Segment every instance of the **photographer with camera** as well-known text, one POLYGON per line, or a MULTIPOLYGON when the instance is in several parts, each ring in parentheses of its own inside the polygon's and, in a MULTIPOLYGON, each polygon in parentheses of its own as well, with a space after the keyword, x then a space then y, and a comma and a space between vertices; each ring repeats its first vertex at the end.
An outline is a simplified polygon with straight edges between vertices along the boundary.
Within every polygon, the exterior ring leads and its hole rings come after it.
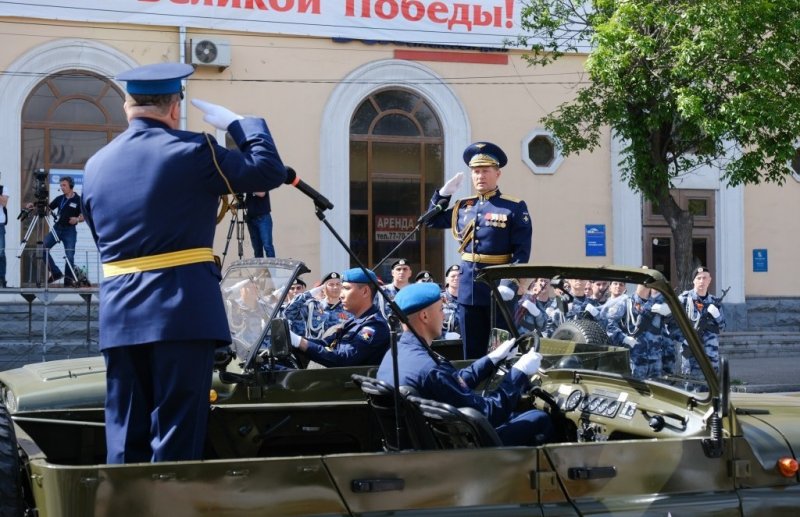
MULTIPOLYGON (((81 198, 74 190, 74 179, 69 176, 62 176, 59 183, 62 194, 53 199, 47 206, 51 213, 56 212, 54 216, 55 220, 53 227, 53 232, 48 233, 44 240, 43 246, 48 251, 47 255, 49 276, 48 283, 54 283, 61 279, 64 275, 58 267, 49 251, 59 242, 63 243, 66 258, 64 286, 69 287, 76 285, 77 281, 74 270, 74 259, 77 236, 76 225, 84 220, 81 210, 81 198)), ((46 204, 46 187, 36 189, 37 204, 41 202, 46 204)), ((29 211, 35 207, 34 203, 27 203, 26 207, 29 211)), ((37 182, 46 185, 43 179, 37 177, 37 182)))
POLYGON ((6 273, 5 239, 5 230, 8 220, 7 205, 9 197, 3 193, 4 187, 0 184, 0 207, 2 207, 2 211, 0 211, 0 288, 7 288, 6 273))

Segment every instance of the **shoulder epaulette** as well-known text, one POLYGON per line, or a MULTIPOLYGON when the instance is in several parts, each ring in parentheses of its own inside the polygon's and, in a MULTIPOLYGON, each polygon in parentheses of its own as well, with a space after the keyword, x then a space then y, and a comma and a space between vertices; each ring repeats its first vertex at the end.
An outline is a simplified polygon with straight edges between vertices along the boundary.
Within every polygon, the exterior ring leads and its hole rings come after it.
POLYGON ((499 197, 506 200, 511 201, 515 203, 520 203, 522 200, 518 198, 504 194, 501 194, 499 197))

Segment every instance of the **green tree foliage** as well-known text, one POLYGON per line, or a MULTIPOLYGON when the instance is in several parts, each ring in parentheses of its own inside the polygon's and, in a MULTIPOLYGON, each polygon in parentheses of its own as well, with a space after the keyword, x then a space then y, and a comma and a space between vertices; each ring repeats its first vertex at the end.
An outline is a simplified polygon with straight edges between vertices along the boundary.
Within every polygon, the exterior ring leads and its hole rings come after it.
POLYGON ((522 10, 522 26, 530 36, 517 42, 532 50, 526 57, 531 65, 547 65, 567 52, 587 51, 586 71, 589 79, 573 100, 562 105, 542 121, 561 142, 563 154, 595 149, 603 132, 609 129, 624 143, 621 170, 630 187, 658 205, 672 231, 676 246, 678 286, 689 285, 692 265, 691 240, 693 216, 678 206, 668 192, 675 180, 707 164, 719 168, 723 182, 731 186, 769 182, 781 184, 792 171, 785 165, 795 157, 800 128, 800 0, 527 0, 522 10))

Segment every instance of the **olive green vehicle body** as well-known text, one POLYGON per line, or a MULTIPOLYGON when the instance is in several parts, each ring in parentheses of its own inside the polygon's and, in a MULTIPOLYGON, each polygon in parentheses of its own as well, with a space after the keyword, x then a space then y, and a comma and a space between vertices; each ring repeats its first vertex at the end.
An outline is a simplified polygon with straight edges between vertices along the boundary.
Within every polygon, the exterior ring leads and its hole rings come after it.
MULTIPOLYGON (((206 457, 204 461, 117 465, 104 464, 105 452, 102 403, 103 361, 92 358, 29 366, 0 374, 2 388, 12 392, 16 406, 11 413, 28 500, 39 516, 75 516, 210 515, 219 516, 304 515, 542 515, 793 515, 800 504, 800 479, 781 475, 776 464, 780 458, 796 458, 800 443, 800 396, 731 393, 725 376, 716 377, 687 318, 676 318, 704 372, 703 390, 689 391, 676 382, 635 379, 618 371, 621 356, 626 361, 628 351, 606 345, 595 354, 569 339, 542 339, 539 347, 550 365, 532 379, 556 400, 567 437, 538 447, 488 447, 442 450, 384 451, 382 431, 365 398, 350 378, 353 373, 374 375, 375 367, 249 372, 229 367, 241 382, 224 382, 215 374, 214 387, 218 397, 211 405, 206 457), (568 355, 582 356, 582 367, 558 368, 558 359, 568 355), (720 436, 715 437, 712 414, 721 417, 720 436), (722 410, 714 412, 714 401, 721 401, 722 410), (568 410, 577 399, 581 406, 568 410)), ((554 277, 623 279, 631 284, 647 284, 661 291, 676 316, 682 314, 674 293, 658 272, 619 268, 591 268, 523 265, 486 268, 484 279, 554 277)), ((525 399, 524 403, 546 408, 541 400, 525 399)))

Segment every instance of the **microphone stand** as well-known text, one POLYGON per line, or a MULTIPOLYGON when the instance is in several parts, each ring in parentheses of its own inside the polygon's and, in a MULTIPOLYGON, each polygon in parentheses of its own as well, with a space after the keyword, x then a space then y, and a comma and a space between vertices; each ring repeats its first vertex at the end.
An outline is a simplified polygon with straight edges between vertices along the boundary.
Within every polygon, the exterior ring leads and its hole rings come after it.
MULTIPOLYGON (((367 268, 326 219, 324 212, 328 207, 313 197, 315 204, 315 212, 317 217, 328 229, 352 259, 365 274, 368 278, 369 282, 389 305, 392 311, 416 338, 422 343, 426 343, 412 327, 408 323, 408 319, 406 315, 386 293, 376 280, 370 274, 367 268)), ((401 442, 400 405, 398 354, 397 344, 394 340, 390 331, 389 336, 390 346, 393 362, 394 397, 395 429, 398 448, 401 442)), ((422 220, 417 224, 417 228, 422 224, 422 220)))

